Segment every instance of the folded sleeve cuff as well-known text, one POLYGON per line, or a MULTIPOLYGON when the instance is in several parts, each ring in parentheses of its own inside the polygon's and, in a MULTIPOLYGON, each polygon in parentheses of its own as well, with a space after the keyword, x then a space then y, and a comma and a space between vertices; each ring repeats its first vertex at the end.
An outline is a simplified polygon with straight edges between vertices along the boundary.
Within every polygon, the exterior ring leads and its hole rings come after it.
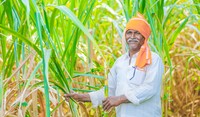
POLYGON ((98 105, 101 105, 104 98, 104 90, 102 89, 99 90, 94 92, 90 92, 89 94, 92 104, 92 105, 95 109, 98 105))
POLYGON ((139 100, 135 95, 133 92, 129 91, 125 92, 125 95, 128 100, 135 105, 139 105, 139 100))

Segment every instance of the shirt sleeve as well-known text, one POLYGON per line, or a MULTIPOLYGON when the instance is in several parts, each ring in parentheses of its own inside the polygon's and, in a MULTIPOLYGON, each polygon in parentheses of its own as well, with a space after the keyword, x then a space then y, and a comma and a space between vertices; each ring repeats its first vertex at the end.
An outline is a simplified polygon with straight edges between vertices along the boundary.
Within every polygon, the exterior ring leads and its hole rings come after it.
MULTIPOLYGON (((108 75, 108 88, 109 88, 108 90, 109 96, 113 96, 115 95, 116 83, 116 72, 115 68, 116 70, 115 64, 114 64, 110 71, 108 75)), ((104 88, 100 89, 100 90, 89 93, 90 97, 93 107, 98 107, 96 106, 102 105, 102 101, 103 101, 105 97, 104 92, 104 88)))
POLYGON ((116 86, 116 79, 117 75, 116 70, 116 62, 111 69, 108 75, 108 85, 109 91, 108 89, 109 93, 109 96, 115 96, 116 86))
POLYGON ((125 93, 126 98, 131 102, 136 105, 137 105, 149 99, 157 93, 160 92, 161 85, 162 79, 162 75, 164 71, 164 66, 160 57, 157 56, 153 61, 152 59, 152 64, 148 66, 145 79, 143 83, 136 88, 134 89, 129 88, 125 93))
POLYGON ((89 94, 92 104, 93 107, 98 107, 96 106, 101 105, 104 98, 104 88, 101 89, 97 91, 91 92, 89 94))

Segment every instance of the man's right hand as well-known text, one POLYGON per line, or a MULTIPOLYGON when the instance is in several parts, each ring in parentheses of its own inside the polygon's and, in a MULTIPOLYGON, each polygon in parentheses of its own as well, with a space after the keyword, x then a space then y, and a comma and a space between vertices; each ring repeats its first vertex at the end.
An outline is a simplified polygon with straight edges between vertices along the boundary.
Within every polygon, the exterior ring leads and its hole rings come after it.
POLYGON ((91 102, 91 100, 89 94, 85 93, 87 94, 79 94, 75 92, 70 93, 64 95, 66 101, 69 101, 70 98, 72 98, 77 101, 82 102, 91 102))

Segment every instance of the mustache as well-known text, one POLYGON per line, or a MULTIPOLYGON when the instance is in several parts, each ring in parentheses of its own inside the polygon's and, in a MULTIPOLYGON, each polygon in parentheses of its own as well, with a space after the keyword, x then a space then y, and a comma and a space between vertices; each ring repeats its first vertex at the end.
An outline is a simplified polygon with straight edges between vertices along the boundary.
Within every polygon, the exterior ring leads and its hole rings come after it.
POLYGON ((136 38, 130 38, 126 41, 129 42, 133 42, 131 41, 135 42, 139 42, 140 41, 136 38))

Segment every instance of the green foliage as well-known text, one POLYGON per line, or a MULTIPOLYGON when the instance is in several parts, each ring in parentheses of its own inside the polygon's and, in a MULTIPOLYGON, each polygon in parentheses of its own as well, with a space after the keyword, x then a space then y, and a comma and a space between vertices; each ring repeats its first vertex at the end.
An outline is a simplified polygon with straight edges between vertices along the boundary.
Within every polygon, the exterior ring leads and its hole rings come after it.
MULTIPOLYGON (((172 104, 172 90, 177 65, 173 58, 176 57, 174 53, 178 51, 187 51, 189 47, 187 45, 179 46, 180 48, 175 48, 180 39, 185 38, 190 34, 182 32, 187 32, 188 28, 193 31, 190 38, 194 38, 195 42, 199 43, 199 26, 199 0, 180 1, 172 0, 167 1, 161 0, 118 0, 114 1, 98 0, 56 0, 2 0, 0 3, 0 65, 1 72, 0 79, 0 116, 11 116, 15 115, 22 116, 33 116, 34 114, 30 104, 35 110, 35 114, 39 113, 44 116, 57 116, 65 115, 77 117, 82 116, 86 113, 91 115, 102 116, 97 113, 102 110, 98 108, 96 113, 92 112, 95 110, 88 110, 90 105, 83 106, 72 99, 67 103, 64 101, 63 94, 74 90, 80 92, 88 92, 97 90, 107 84, 106 80, 109 70, 116 59, 124 52, 122 43, 123 31, 127 21, 138 12, 143 14, 150 24, 152 32, 149 41, 151 50, 159 54, 163 60, 166 72, 163 81, 164 86, 163 93, 164 116, 171 116, 170 112, 171 106, 166 106, 172 104), (12 109, 18 112, 13 114, 9 109, 12 109), (10 99, 11 103, 7 105, 6 100, 10 99), (38 94, 34 97, 29 94, 38 94), (46 100, 44 105, 41 100, 46 100), (65 110, 60 110, 62 106, 65 110), (71 112, 69 114, 69 107, 71 112)), ((184 70, 184 75, 189 73, 189 67, 199 71, 199 56, 198 51, 199 47, 197 43, 193 49, 192 54, 187 55, 187 65, 184 70)), ((198 72, 193 72, 192 82, 197 80, 198 72)), ((199 87, 195 84, 194 89, 198 91, 199 87)), ((112 110, 107 116, 114 115, 112 110)))

